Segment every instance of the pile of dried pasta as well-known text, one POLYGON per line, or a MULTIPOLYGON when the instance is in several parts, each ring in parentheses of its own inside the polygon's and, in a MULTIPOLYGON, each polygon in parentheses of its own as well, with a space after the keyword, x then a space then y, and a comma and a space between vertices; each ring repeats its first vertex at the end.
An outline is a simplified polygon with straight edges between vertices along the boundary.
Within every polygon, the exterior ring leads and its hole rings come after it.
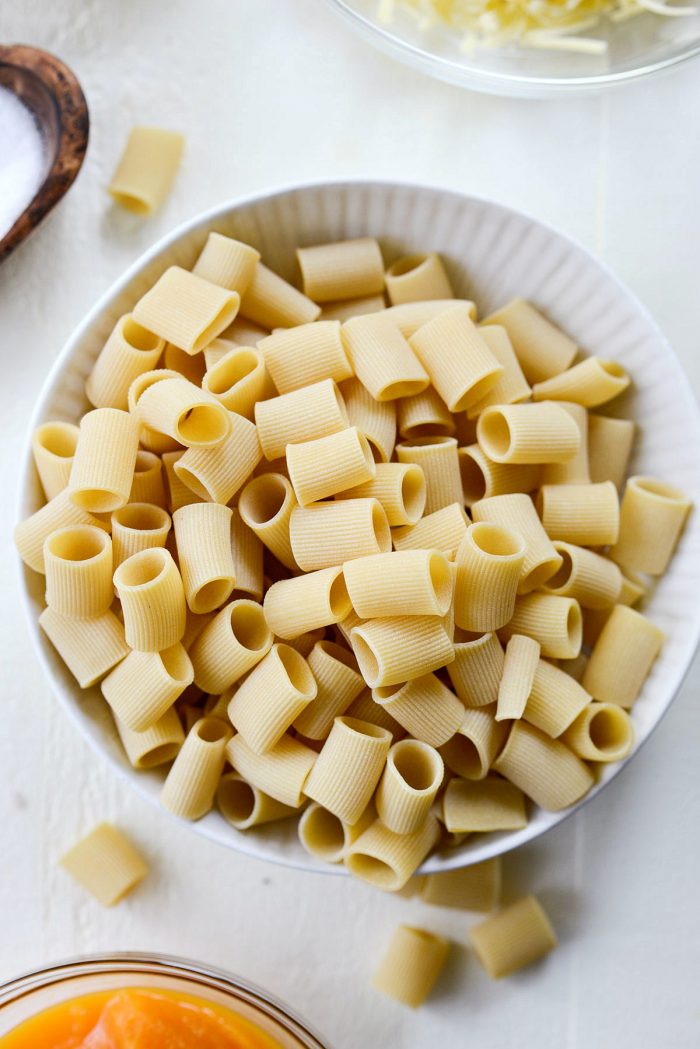
POLYGON ((468 51, 477 46, 504 47, 514 43, 531 47, 596 54, 604 54, 607 50, 606 40, 575 35, 596 28, 605 17, 612 22, 622 22, 646 12, 669 17, 680 17, 697 14, 697 7, 668 4, 661 0, 380 0, 378 10, 379 21, 391 25, 399 10, 414 18, 422 30, 442 25, 460 37, 463 49, 468 51))
POLYGON ((435 253, 405 257, 385 268, 379 244, 370 238, 297 250, 303 293, 264 266, 256 249, 211 232, 191 271, 171 266, 115 325, 85 383, 92 409, 78 421, 46 421, 33 435, 36 466, 47 502, 15 530, 18 549, 28 567, 46 576, 46 605, 39 624, 83 689, 99 684, 132 767, 169 766, 161 803, 183 819, 198 820, 214 806, 239 831, 293 818, 308 852, 386 890, 400 890, 432 850, 458 845, 470 835, 523 828, 532 802, 552 812, 568 807, 589 792, 601 763, 621 760, 634 745, 630 710, 662 644, 662 632, 635 608, 653 578, 666 570, 690 508, 685 495, 662 480, 625 476, 635 423, 595 411, 627 389, 630 380, 620 364, 580 353, 575 342, 529 303, 518 298, 476 324, 476 304, 456 298, 442 261, 435 253))

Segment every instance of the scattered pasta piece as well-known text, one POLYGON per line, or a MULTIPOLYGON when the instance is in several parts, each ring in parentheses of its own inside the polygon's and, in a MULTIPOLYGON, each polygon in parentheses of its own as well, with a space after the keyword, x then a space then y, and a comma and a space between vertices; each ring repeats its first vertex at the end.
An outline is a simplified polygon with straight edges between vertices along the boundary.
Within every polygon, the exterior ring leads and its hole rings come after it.
POLYGON ((373 986, 383 993, 412 1008, 417 1008, 426 1000, 446 962, 450 947, 449 940, 422 929, 401 925, 396 929, 389 946, 374 975, 373 986))
POLYGON ((133 127, 124 150, 109 186, 109 191, 114 200, 132 212, 144 216, 150 215, 162 205, 170 190, 180 163, 184 147, 184 137, 179 133, 153 127, 133 127))
POLYGON ((117 903, 137 886, 147 874, 149 868, 128 838, 109 823, 103 822, 61 857, 60 864, 69 874, 104 906, 109 907, 117 903))
POLYGON ((498 979, 511 974, 535 962, 557 946, 556 935, 546 914, 535 896, 528 896, 508 906, 471 929, 470 938, 472 946, 480 962, 492 979, 498 979))

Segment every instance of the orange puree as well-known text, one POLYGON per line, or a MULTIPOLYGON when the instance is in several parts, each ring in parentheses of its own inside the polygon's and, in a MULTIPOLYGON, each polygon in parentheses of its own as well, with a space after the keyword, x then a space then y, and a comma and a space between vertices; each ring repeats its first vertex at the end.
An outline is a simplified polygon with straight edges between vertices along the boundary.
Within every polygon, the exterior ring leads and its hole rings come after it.
POLYGON ((279 1043, 247 1020, 228 1009, 194 996, 165 991, 132 988, 115 991, 94 993, 67 1000, 43 1011, 0 1038, 0 1049, 279 1049, 279 1043))

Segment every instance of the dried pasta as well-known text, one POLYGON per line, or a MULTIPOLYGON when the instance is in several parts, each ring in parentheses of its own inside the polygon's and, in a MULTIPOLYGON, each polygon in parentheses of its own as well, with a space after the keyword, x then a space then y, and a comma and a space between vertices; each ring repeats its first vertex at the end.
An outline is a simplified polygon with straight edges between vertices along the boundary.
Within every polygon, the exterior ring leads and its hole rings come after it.
POLYGON ((424 472, 421 467, 411 463, 377 462, 375 470, 375 476, 371 479, 336 495, 335 499, 376 499, 384 510, 390 527, 413 525, 419 522, 425 508, 427 491, 424 472))
POLYGON ((172 646, 157 652, 145 652, 133 651, 102 681, 101 688, 102 693, 117 719, 130 730, 142 733, 157 723, 193 681, 193 668, 187 653, 179 642, 172 646))
POLYGON ((161 507, 146 503, 133 501, 112 513, 111 524, 113 563, 114 570, 129 557, 142 550, 165 546, 171 527, 170 515, 161 507))
POLYGON ((634 440, 636 427, 634 421, 627 419, 620 419, 591 414, 588 418, 588 451, 590 479, 593 483, 612 481, 619 490, 625 478, 634 440))
POLYGON ((553 659, 561 658, 566 659, 574 658, 579 654, 582 643, 582 618, 580 605, 575 599, 535 592, 518 598, 512 618, 501 631, 501 635, 506 641, 514 634, 522 634, 540 643, 543 657, 553 659))
POLYGON ((129 503, 146 503, 167 509, 168 501, 163 473, 163 464, 161 459, 151 451, 141 450, 137 452, 131 489, 128 500, 129 503))
POLYGON ((628 388, 630 380, 624 368, 615 362, 591 355, 567 370, 534 385, 532 393, 534 401, 549 400, 574 402, 587 408, 597 407, 618 396, 628 388))
POLYGON ((367 440, 377 463, 386 463, 390 460, 395 443, 397 424, 397 413, 394 401, 377 401, 356 377, 344 381, 341 385, 341 391, 350 425, 357 427, 367 440))
POLYGON ((86 382, 86 395, 95 408, 109 407, 124 410, 128 409, 128 389, 138 376, 155 368, 165 347, 165 340, 137 323, 129 313, 120 317, 102 349, 86 382))
POLYGON ((272 646, 273 636, 265 621, 263 610, 255 601, 240 599, 229 603, 207 624, 195 640, 189 650, 194 669, 194 680, 198 687, 211 694, 221 694, 263 659, 272 646))
POLYGON ((537 506, 545 530, 551 539, 587 546, 605 546, 617 542, 620 526, 620 514, 617 490, 611 481, 598 484, 574 484, 542 485, 538 495, 537 506))
POLYGON ((418 928, 402 925, 395 930, 391 941, 374 975, 373 986, 377 990, 412 1008, 417 1008, 426 1000, 439 976, 447 959, 450 945, 448 939, 418 928))
POLYGON ((374 688, 372 694, 375 703, 386 712, 415 738, 435 747, 439 747, 454 736, 464 720, 464 708, 452 691, 448 688, 431 672, 413 678, 397 686, 388 685, 374 688))
POLYGON ((649 477, 634 476, 628 479, 620 509, 620 522, 619 537, 608 541, 616 544, 611 551, 611 557, 624 567, 656 576, 665 571, 672 556, 691 508, 691 501, 682 491, 672 486, 649 477))
POLYGON ((266 367, 279 394, 285 394, 327 379, 339 382, 352 376, 353 372, 341 334, 341 326, 339 321, 317 321, 313 323, 288 329, 280 329, 259 341, 258 348, 263 355, 266 367))
POLYGON ((415 332, 408 342, 428 374, 431 382, 450 411, 454 413, 466 410, 490 391, 503 374, 504 368, 490 350, 471 318, 469 308, 465 305, 451 308, 440 313, 415 332))
POLYGON ((575 457, 581 442, 580 431, 568 412, 555 402, 544 401, 537 403, 501 405, 488 407, 480 414, 477 424, 477 438, 486 455, 495 462, 515 464, 541 464, 566 462, 575 457))
POLYGON ((415 616, 391 617, 369 620, 351 631, 351 643, 364 678, 368 685, 373 688, 392 685, 412 680, 450 663, 454 658, 453 645, 438 616, 415 616))
POLYGON ((463 704, 469 707, 487 706, 497 701, 499 689, 504 667, 504 653, 496 633, 490 632, 472 640, 464 641, 456 640, 454 644, 454 659, 447 668, 453 688, 463 704))
POLYGON ((556 550, 544 529, 530 497, 521 493, 484 498, 473 504, 471 508, 473 522, 487 521, 519 533, 525 541, 526 547, 521 577, 518 589, 521 594, 530 592, 545 583, 561 567, 562 557, 556 550))
POLYGON ((251 281, 241 299, 240 311, 244 318, 265 329, 284 328, 315 322, 320 314, 321 308, 261 262, 258 262, 251 281))
POLYGON ((46 605, 57 613, 66 617, 80 619, 98 617, 107 612, 114 598, 112 580, 113 567, 112 544, 110 536, 100 528, 90 525, 74 525, 52 532, 44 543, 44 558, 46 577, 46 605))
POLYGON ((266 621, 275 635, 286 640, 297 638, 303 634, 340 621, 349 613, 351 605, 342 568, 338 566, 274 582, 265 595, 264 608, 266 621))
POLYGON ((517 298, 484 319, 481 323, 485 325, 502 325, 506 330, 527 380, 531 384, 541 382, 570 368, 578 349, 576 343, 561 331, 530 303, 521 298, 517 298))
POLYGON ((173 516, 173 521, 180 568, 188 607, 194 614, 202 614, 213 611, 223 605, 233 591, 236 582, 230 538, 232 510, 217 503, 204 502, 179 508, 173 516))
POLYGON ((128 413, 114 408, 99 408, 89 412, 82 418, 67 491, 73 503, 81 509, 93 513, 110 512, 126 504, 131 490, 139 439, 139 427, 137 421, 128 413))
POLYGON ((489 777, 477 783, 454 778, 448 783, 443 800, 443 815, 446 827, 451 832, 486 832, 523 829, 527 822, 523 793, 511 783, 497 777, 489 777))
POLYGON ((557 946, 557 939, 548 917, 535 897, 530 895, 509 905, 470 930, 471 944, 481 964, 492 979, 498 979, 508 975, 537 961, 557 946))
POLYGON ((167 775, 160 794, 161 804, 172 813, 182 819, 193 821, 201 818, 212 809, 217 788, 225 763, 225 746, 231 735, 230 727, 218 718, 205 717, 198 719, 190 730, 167 775))
POLYGON ((456 626, 474 633, 484 633, 504 627, 512 617, 525 554, 525 544, 519 533, 484 521, 470 526, 456 553, 456 577, 454 597, 454 613, 456 626))
POLYGON ((234 346, 207 370, 202 381, 202 388, 217 399, 228 411, 236 413, 252 421, 256 404, 267 394, 269 380, 262 354, 258 350, 248 347, 234 346))
POLYGON ((317 640, 307 656, 308 665, 318 687, 316 697, 296 718, 293 724, 296 731, 308 739, 317 740, 325 739, 329 735, 336 717, 343 715, 365 687, 365 683, 357 668, 357 664, 351 652, 337 644, 324 640, 317 640))
POLYGON ((156 127, 136 126, 131 131, 125 147, 108 188, 111 196, 119 204, 138 215, 147 216, 160 208, 168 195, 181 161, 185 139, 180 133, 156 127))
POLYGON ((397 892, 402 889, 440 838, 439 822, 430 814, 418 830, 410 834, 398 834, 388 829, 379 819, 372 823, 349 847, 344 861, 349 871, 357 877, 383 890, 397 892))
POLYGON ((127 656, 130 651, 125 639, 123 625, 110 609, 100 616, 84 619, 70 619, 48 607, 42 611, 39 620, 40 626, 82 689, 88 688, 95 684, 127 656))
POLYGON ((582 679, 583 688, 595 699, 628 708, 632 707, 665 639, 663 632, 642 614, 629 607, 617 604, 614 608, 596 641, 582 679))
POLYGON ((158 652, 177 643, 184 634, 186 618, 186 602, 182 579, 170 552, 162 548, 152 548, 134 554, 121 564, 114 573, 114 583, 123 609, 126 641, 135 650, 147 652, 158 652))
POLYGON ((538 642, 529 637, 515 634, 509 640, 506 647, 503 673, 499 686, 496 720, 517 719, 522 717, 533 686, 535 675, 540 659, 540 646, 538 642))
POLYGON ((227 290, 177 266, 172 266, 164 272, 157 282, 134 306, 132 312, 133 319, 144 328, 191 355, 198 353, 223 332, 234 319, 238 311, 241 299, 237 292, 227 290))
POLYGON ((453 290, 441 259, 437 253, 432 252, 425 254, 417 254, 401 257, 389 266, 385 275, 386 289, 392 306, 407 302, 422 302, 428 300, 449 299, 453 297, 453 290))
POLYGON ((428 513, 414 524, 407 525, 392 529, 392 539, 396 550, 436 548, 452 557, 466 534, 469 522, 461 500, 432 513, 428 513))
POLYGON ((525 721, 514 721, 504 748, 493 763, 493 769, 517 787, 546 811, 559 811, 575 803, 589 791, 594 782, 593 775, 585 763, 559 740, 553 739, 525 721))
POLYGON ((456 426, 453 417, 442 399, 433 387, 429 386, 424 391, 413 396, 399 399, 396 403, 398 429, 403 439, 409 441, 415 437, 436 436, 454 436, 456 426))
POLYGON ((136 887, 148 873, 148 866, 130 840, 111 824, 102 822, 60 858, 60 865, 73 879, 90 893, 106 908, 117 903, 136 887))
POLYGON ((247 244, 211 231, 192 269, 194 274, 212 283, 236 292, 242 296, 251 284, 260 256, 257 250, 247 244))
POLYGON ((437 750, 426 743, 416 740, 406 739, 393 744, 386 757, 386 765, 377 789, 376 802, 377 814, 386 827, 399 834, 408 834, 416 832, 426 819, 443 780, 444 772, 443 760, 437 750))
POLYGON ((501 861, 499 856, 468 867, 426 875, 420 889, 421 899, 428 904, 471 911, 490 912, 498 905, 501 889, 501 861))
POLYGON ((236 772, 227 772, 220 778, 216 793, 216 804, 223 818, 238 830, 244 830, 282 819, 286 819, 299 814, 299 809, 282 803, 271 797, 258 788, 250 784, 236 772))
POLYGON ((73 459, 79 435, 79 428, 72 423, 62 422, 46 422, 37 428, 32 437, 32 452, 35 465, 43 491, 47 501, 51 500, 66 488, 69 482, 73 459))
POLYGON ((267 400, 258 400, 255 406, 255 421, 263 454, 269 462, 284 456, 288 445, 309 441, 345 430, 350 424, 344 400, 332 378, 324 380, 267 400))
POLYGON ((296 253, 305 294, 318 303, 358 298, 381 293, 384 289, 384 265, 379 245, 375 238, 366 237, 357 239, 308 247, 298 248, 296 253))
POLYGON ((292 549, 290 534, 290 526, 292 513, 297 504, 291 483, 285 476, 275 473, 268 473, 255 478, 246 484, 239 495, 238 510, 243 522, 286 568, 296 569, 297 565, 292 549))
POLYGON ((415 464, 422 469, 425 477, 426 491, 425 513, 428 515, 462 500, 461 473, 456 438, 444 436, 434 437, 420 437, 400 443, 396 446, 396 452, 399 462, 415 464))
POLYGON ((283 736, 276 746, 262 755, 257 754, 246 743, 240 734, 230 740, 226 748, 226 757, 233 767, 247 782, 284 805, 297 809, 303 802, 306 782, 317 758, 316 752, 289 735, 283 736))
POLYGON ((362 816, 374 793, 383 771, 392 740, 391 733, 381 727, 343 715, 336 718, 330 733, 312 769, 303 792, 346 823, 352 825, 362 816))
POLYGON ((562 559, 561 567, 541 587, 549 593, 574 598, 584 609, 607 609, 619 600, 623 585, 623 576, 617 565, 612 560, 584 547, 556 540, 553 545, 562 559))
POLYGON ((468 405, 467 412, 469 418, 475 418, 488 407, 496 405, 519 403, 528 399, 532 392, 516 356, 506 330, 501 325, 481 325, 478 329, 479 335, 503 370, 492 387, 482 397, 468 405))
POLYGON ((407 550, 379 554, 353 559, 345 563, 343 571, 349 597, 356 614, 365 619, 395 616, 445 616, 452 600, 452 580, 449 562, 442 552, 435 550, 407 550))
POLYGON ((576 680, 558 667, 544 660, 540 660, 536 668, 531 689, 523 715, 528 722, 553 738, 559 737, 575 720, 590 701, 590 696, 576 680))
POLYGON ((375 400, 381 402, 412 396, 425 390, 429 384, 429 377, 409 344, 387 311, 351 318, 343 324, 343 339, 355 374, 375 400))
POLYGON ((170 378, 166 373, 161 379, 150 384, 140 395, 133 410, 133 419, 141 422, 147 429, 171 437, 181 445, 198 448, 206 448, 218 445, 228 437, 231 431, 231 415, 215 397, 179 375, 170 378))
POLYGON ((155 722, 148 728, 139 732, 129 728, 115 716, 115 724, 122 744, 130 764, 136 769, 150 769, 173 761, 185 740, 185 733, 175 708, 171 707, 155 722))
POLYGON ((507 727, 495 719, 493 705, 464 709, 461 722, 455 735, 440 747, 440 752, 448 768, 458 776, 468 780, 484 780, 507 735, 507 727))
POLYGON ((374 499, 362 498, 315 503, 305 507, 295 506, 291 512, 289 530, 292 552, 297 565, 304 571, 308 572, 341 564, 352 558, 387 552, 391 549, 391 534, 385 513, 380 503, 374 499))
POLYGON ((300 443, 290 444, 287 448, 286 459, 290 478, 299 506, 306 506, 375 478, 376 472, 375 463, 367 440, 356 427, 350 427, 336 433, 300 443))
POLYGON ((251 671, 235 692, 228 706, 228 716, 236 731, 241 734, 249 748, 260 754, 267 752, 276 745, 298 716, 316 698, 317 690, 316 682, 305 659, 288 645, 275 644, 268 653, 251 671))

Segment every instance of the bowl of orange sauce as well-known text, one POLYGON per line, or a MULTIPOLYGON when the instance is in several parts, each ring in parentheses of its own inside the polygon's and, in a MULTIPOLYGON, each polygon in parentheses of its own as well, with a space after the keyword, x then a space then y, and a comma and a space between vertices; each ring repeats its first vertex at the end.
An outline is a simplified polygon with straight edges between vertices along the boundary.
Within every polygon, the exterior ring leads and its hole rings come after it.
POLYGON ((30 972, 0 987, 0 1049, 191 1049, 329 1049, 328 1045, 287 1007, 253 985, 227 973, 183 959, 134 953, 88 956, 30 972))

